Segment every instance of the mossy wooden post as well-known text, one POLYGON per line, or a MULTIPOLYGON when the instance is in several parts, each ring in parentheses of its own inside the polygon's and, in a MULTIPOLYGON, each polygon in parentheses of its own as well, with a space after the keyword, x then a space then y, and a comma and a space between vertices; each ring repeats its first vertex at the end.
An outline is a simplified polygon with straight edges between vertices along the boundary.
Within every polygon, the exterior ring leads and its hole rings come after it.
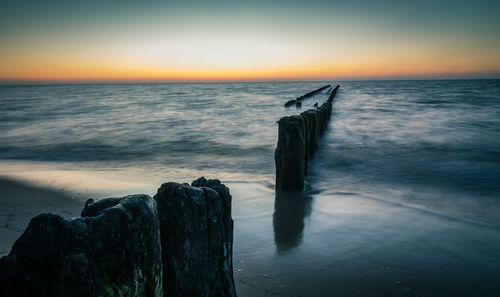
POLYGON ((131 195, 126 197, 105 199, 95 203, 89 201, 82 212, 83 217, 66 220, 59 216, 50 214, 42 214, 32 219, 25 231, 15 243, 8 256, 0 258, 0 296, 11 297, 82 297, 95 296, 118 297, 161 297, 163 293, 162 286, 162 270, 160 232, 156 204, 152 198, 146 195, 131 195))
POLYGON ((276 189, 284 191, 302 191, 304 186, 304 179, 306 162, 305 133, 305 122, 303 116, 290 116, 281 118, 278 122, 279 126, 278 139, 278 143, 275 152, 276 178, 276 189))
POLYGON ((305 113, 301 113, 300 116, 304 121, 304 156, 304 175, 307 175, 308 165, 308 160, 310 157, 309 150, 309 146, 311 130, 311 125, 310 118, 306 115, 303 114, 305 113))
POLYGON ((320 119, 320 134, 322 134, 326 128, 327 127, 330 113, 329 114, 329 109, 331 109, 331 103, 327 102, 325 103, 323 103, 319 109, 320 119))
POLYGON ((308 142, 305 144, 309 147, 307 147, 307 153, 309 158, 312 158, 314 155, 319 137, 318 124, 318 111, 316 110, 307 110, 300 115, 302 115, 307 118, 308 118, 309 125, 308 142))
POLYGON ((232 255, 233 231, 233 221, 231 217, 231 196, 228 188, 217 180, 207 180, 201 177, 190 185, 170 182, 162 185, 154 197, 158 207, 162 253, 163 275, 163 296, 168 297, 196 296, 213 297, 236 297, 233 278, 232 255))

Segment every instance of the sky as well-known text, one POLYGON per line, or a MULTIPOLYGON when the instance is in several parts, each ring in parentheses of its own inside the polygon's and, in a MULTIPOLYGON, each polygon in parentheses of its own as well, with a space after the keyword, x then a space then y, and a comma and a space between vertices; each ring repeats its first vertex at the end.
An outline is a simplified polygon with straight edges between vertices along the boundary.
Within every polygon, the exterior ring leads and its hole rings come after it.
POLYGON ((134 1, 89 0, 85 1, 54 0, 40 1, 0 1, 0 82, 171 82, 194 81, 233 81, 366 79, 484 78, 500 78, 500 1, 479 0, 473 1, 396 1, 390 0, 358 1, 321 1, 317 0, 283 1, 134 1))

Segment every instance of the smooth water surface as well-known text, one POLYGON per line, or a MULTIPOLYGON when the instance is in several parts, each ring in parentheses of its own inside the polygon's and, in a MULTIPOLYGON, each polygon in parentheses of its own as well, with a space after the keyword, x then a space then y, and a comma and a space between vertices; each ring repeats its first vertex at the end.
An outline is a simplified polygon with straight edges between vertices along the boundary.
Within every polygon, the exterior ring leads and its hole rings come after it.
MULTIPOLYGON (((321 82, 191 84, 56 85, 0 87, 0 174, 67 189, 81 196, 105 197, 141 192, 153 195, 161 183, 167 181, 188 182, 202 175, 223 180, 232 189, 235 226, 234 261, 235 278, 239 296, 499 296, 500 286, 500 80, 437 80, 433 81, 384 81, 338 82, 341 86, 333 106, 332 118, 309 169, 304 193, 296 196, 276 195, 274 191, 274 166, 273 153, 277 139, 277 120, 282 116, 302 111, 282 106, 285 102, 326 84, 321 82)), ((328 96, 324 92, 304 101, 303 110, 325 101, 328 96)))

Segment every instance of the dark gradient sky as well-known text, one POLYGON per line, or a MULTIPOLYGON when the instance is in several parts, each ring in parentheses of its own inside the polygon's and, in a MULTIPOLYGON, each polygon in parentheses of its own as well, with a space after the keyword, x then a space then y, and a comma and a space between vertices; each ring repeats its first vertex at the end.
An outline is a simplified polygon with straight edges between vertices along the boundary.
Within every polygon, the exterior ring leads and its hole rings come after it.
POLYGON ((149 81, 323 79, 465 77, 500 77, 500 1, 315 1, 308 1, 255 1, 247 2, 223 1, 2 1, 0 13, 0 81, 149 81))

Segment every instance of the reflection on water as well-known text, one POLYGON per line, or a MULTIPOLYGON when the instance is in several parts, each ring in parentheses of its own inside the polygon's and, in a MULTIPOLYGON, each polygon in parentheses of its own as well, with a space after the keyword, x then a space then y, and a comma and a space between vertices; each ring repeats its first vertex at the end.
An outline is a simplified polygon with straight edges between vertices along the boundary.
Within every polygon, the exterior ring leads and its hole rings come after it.
POLYGON ((303 193, 296 193, 276 192, 275 199, 273 219, 274 236, 276 247, 278 252, 284 252, 300 245, 302 241, 304 226, 304 219, 310 216, 311 212, 312 197, 308 196, 303 193))
MULTIPOLYGON (((93 197, 118 196, 133 193, 154 194, 158 186, 165 181, 189 182, 202 175, 221 179, 231 190, 233 197, 235 282, 240 296, 499 296, 500 288, 500 178, 500 80, 434 81, 383 81, 341 82, 329 127, 320 141, 319 150, 310 164, 306 181, 310 196, 275 195, 273 190, 274 170, 273 154, 277 138, 277 120, 283 116, 298 113, 296 109, 285 109, 282 103, 325 84, 320 82, 239 83, 215 84, 82 85, 0 87, 0 174, 72 190, 93 197)), ((328 97, 322 93, 303 102, 303 111, 328 97)))
POLYGON ((411 296, 466 296, 497 297, 500 290, 500 257, 497 246, 500 241, 500 234, 497 229, 464 220, 459 220, 415 207, 390 202, 374 197, 351 192, 316 192, 301 196, 275 195, 266 188, 255 184, 230 183, 235 215, 235 240, 234 245, 235 281, 239 296, 411 296), (272 207, 274 201, 274 215, 268 212, 272 207))

